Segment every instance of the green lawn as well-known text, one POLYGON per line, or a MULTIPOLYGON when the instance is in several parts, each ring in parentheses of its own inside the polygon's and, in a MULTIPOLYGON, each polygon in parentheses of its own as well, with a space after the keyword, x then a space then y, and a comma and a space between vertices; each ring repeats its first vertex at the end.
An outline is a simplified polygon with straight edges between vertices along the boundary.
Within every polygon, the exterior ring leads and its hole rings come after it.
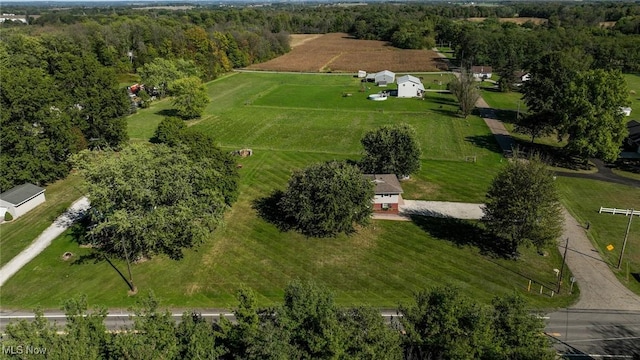
POLYGON ((631 118, 637 119, 640 113, 640 74, 625 74, 624 76, 627 82, 628 87, 630 91, 629 98, 631 105, 632 111, 631 118))
MULTIPOLYGON (((240 198, 226 217, 226 224, 201 247, 186 252, 183 260, 175 261, 160 257, 133 266, 134 279, 142 293, 152 288, 167 306, 227 307, 234 305, 233 294, 240 286, 248 286, 257 292, 261 305, 268 305, 280 301, 284 287, 292 279, 312 279, 335 292, 338 303, 346 305, 364 304, 391 307, 409 299, 414 291, 442 284, 455 284, 470 296, 488 303, 494 295, 516 292, 523 293, 535 309, 565 306, 575 300, 577 295, 548 298, 556 276, 552 270, 560 266, 560 255, 554 250, 546 258, 526 249, 520 261, 497 259, 481 253, 478 246, 465 243, 475 238, 472 223, 418 219, 414 222, 375 221, 352 237, 341 236, 331 239, 307 239, 295 233, 282 233, 258 217, 251 205, 253 201, 284 187, 292 171, 320 161, 349 159, 357 161, 362 152, 359 140, 364 132, 382 125, 405 122, 416 127, 422 147, 422 169, 404 184, 406 198, 436 200, 481 202, 490 183, 503 162, 495 141, 482 120, 474 116, 464 119, 454 116, 456 105, 451 95, 430 93, 426 100, 392 98, 384 102, 366 101, 366 94, 379 91, 376 87, 361 93, 359 80, 345 76, 255 74, 241 73, 206 84, 211 100, 203 118, 189 123, 193 127, 212 134, 225 149, 253 148, 255 156, 237 160, 242 164, 240 198), (526 293, 529 278, 538 284, 535 293, 526 293), (540 284, 546 286, 545 295, 538 295, 540 284)), ((68 250, 80 257, 89 251, 78 247, 69 235, 61 238, 4 285, 2 300, 5 307, 58 306, 61 300, 77 294, 87 293, 92 302, 124 308, 136 300, 126 295, 126 285, 105 262, 63 262, 59 257, 68 250)), ((148 139, 172 105, 166 100, 129 117, 129 135, 135 139, 148 139)), ((117 262, 122 272, 126 268, 117 262)))
POLYGON ((4 265, 25 248, 61 214, 70 206, 72 202, 84 195, 81 178, 76 175, 71 175, 65 179, 58 181, 46 187, 45 195, 46 201, 28 213, 11 222, 5 223, 0 225, 0 266, 4 265))
MULTIPOLYGON (((558 177, 558 182, 564 202, 574 217, 582 224, 590 223, 589 236, 603 257, 614 269, 617 265, 623 241, 629 218, 622 215, 602 214, 598 212, 601 207, 629 209, 633 208, 640 209, 640 188, 636 188, 590 180, 558 177), (605 248, 611 243, 615 250, 609 251, 605 248)), ((622 271, 614 271, 624 284, 640 295, 640 218, 636 217, 632 223, 624 256, 625 261, 622 271), (636 273, 636 278, 630 276, 627 282, 626 267, 627 260, 629 264, 630 274, 636 273)))
MULTIPOLYGON (((517 291, 527 297, 532 307, 543 308, 564 306, 575 300, 576 295, 548 298, 555 279, 552 269, 560 265, 560 256, 555 250, 549 257, 538 256, 534 251, 525 251, 521 261, 497 259, 481 254, 476 246, 464 244, 470 224, 466 222, 442 223, 437 221, 403 222, 376 221, 352 237, 341 236, 331 239, 309 239, 294 233, 283 233, 259 218, 251 207, 251 201, 285 186, 290 171, 312 162, 345 158, 340 155, 286 151, 267 151, 243 160, 241 196, 226 219, 226 226, 201 247, 186 252, 183 260, 175 261, 160 257, 133 266, 134 280, 142 293, 152 289, 165 306, 205 307, 230 307, 234 305, 233 294, 242 286, 248 286, 257 293, 260 304, 269 305, 281 300, 283 287, 293 279, 312 279, 335 292, 337 302, 344 305, 365 304, 383 307, 395 307, 400 302, 407 302, 416 290, 444 284, 453 284, 462 288, 465 293, 484 302, 490 301, 493 296, 517 291), (545 286, 545 295, 538 295, 540 285, 534 285, 532 294, 526 292, 529 278, 545 286)), ((65 262, 59 258, 66 250, 76 254, 76 259, 89 251, 77 247, 70 235, 59 239, 41 255, 3 286, 3 306, 8 308, 37 306, 56 307, 64 298, 82 293, 88 294, 91 302, 120 307, 131 305, 136 299, 127 296, 125 284, 107 263, 90 260, 83 263, 65 262)), ((456 174, 456 181, 466 182, 464 174, 456 174)), ((446 188, 447 184, 443 181, 435 185, 439 189, 446 188)), ((123 263, 117 262, 122 272, 126 269, 123 263)))

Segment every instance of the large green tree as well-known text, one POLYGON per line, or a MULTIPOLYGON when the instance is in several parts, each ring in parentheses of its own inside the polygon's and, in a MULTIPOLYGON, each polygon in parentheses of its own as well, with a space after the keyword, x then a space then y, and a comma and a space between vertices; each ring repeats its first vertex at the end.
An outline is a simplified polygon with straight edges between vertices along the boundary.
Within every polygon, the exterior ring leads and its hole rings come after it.
POLYGON ((173 100, 173 105, 177 111, 178 116, 184 119, 193 119, 201 116, 209 101, 205 86, 199 78, 195 77, 188 77, 176 80, 170 84, 170 89, 174 97, 173 100))
POLYGON ((567 102, 565 121, 559 133, 568 135, 567 151, 578 156, 586 161, 590 156, 612 162, 616 160, 620 152, 620 147, 627 134, 626 121, 620 107, 628 105, 628 91, 625 80, 619 71, 609 71, 599 69, 581 72, 571 84, 567 102))
POLYGON ((195 64, 191 61, 180 59, 172 60, 161 58, 157 58, 152 61, 147 63, 138 69, 142 81, 148 89, 155 89, 159 96, 163 97, 167 95, 169 91, 170 84, 176 80, 187 77, 197 76, 199 72, 195 64))
POLYGON ((421 151, 416 132, 414 128, 406 124, 386 126, 367 132, 361 140, 361 142, 365 150, 365 154, 360 163, 362 170, 367 173, 388 174, 395 174, 401 177, 408 176, 420 169, 421 164, 420 161, 421 151))
POLYGON ((343 232, 348 234, 355 232, 355 225, 367 225, 372 212, 373 184, 354 166, 341 162, 331 162, 312 165, 302 170, 294 172, 289 180, 287 188, 279 202, 278 207, 292 228, 308 236, 321 237, 334 236, 343 232))
POLYGON ((536 156, 525 159, 520 157, 516 154, 494 179, 487 193, 483 220, 488 230, 497 237, 509 240, 511 254, 516 255, 519 245, 533 245, 539 248, 549 245, 561 235, 563 219, 559 197, 553 174, 546 168, 546 164, 536 156))
POLYGON ((18 66, 0 69, 0 126, 2 130, 0 134, 0 191, 4 191, 16 185, 28 182, 43 184, 65 176, 71 168, 67 161, 72 152, 74 138, 71 122, 54 80, 39 69, 32 69, 18 66))
MULTIPOLYGON (((100 251, 123 258, 134 259, 162 253, 176 259, 182 257, 182 250, 200 243, 221 223, 223 214, 227 207, 224 191, 219 185, 225 170, 218 167, 220 163, 206 158, 195 160, 191 158, 181 148, 170 148, 165 145, 134 144, 117 153, 107 152, 98 156, 95 161, 82 159, 78 160, 88 183, 88 191, 92 206, 89 217, 91 228, 88 237, 100 251)), ((86 153, 86 157, 94 157, 94 153, 86 153)))
POLYGON ((477 100, 480 98, 479 86, 469 70, 464 69, 455 77, 454 77, 448 85, 449 89, 457 99, 459 104, 459 108, 464 118, 467 118, 472 112, 476 105, 477 100))
POLYGON ((403 337, 406 359, 462 359, 503 360, 512 359, 535 360, 550 360, 555 358, 547 338, 543 336, 544 322, 529 313, 522 298, 516 295, 496 297, 491 306, 481 305, 461 293, 458 288, 449 286, 435 288, 428 291, 418 292, 410 305, 399 307, 403 317, 399 319, 407 335, 403 337))

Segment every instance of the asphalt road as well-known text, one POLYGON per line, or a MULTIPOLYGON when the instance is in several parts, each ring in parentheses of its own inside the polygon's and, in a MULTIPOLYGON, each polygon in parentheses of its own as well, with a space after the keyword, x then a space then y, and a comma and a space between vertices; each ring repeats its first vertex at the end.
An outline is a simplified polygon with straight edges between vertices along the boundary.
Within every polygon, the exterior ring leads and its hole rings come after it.
POLYGON ((568 359, 640 359, 640 311, 601 310, 593 309, 564 309, 548 315, 547 324, 545 332, 554 341, 554 347, 559 353, 566 354, 568 359))
MULTIPOLYGON (((132 326, 134 314, 125 310, 119 310, 109 309, 105 322, 105 326, 110 330, 121 330, 132 326)), ((1 310, 0 313, 0 333, 4 333, 7 324, 23 320, 32 321, 35 317, 33 312, 1 310)), ((191 309, 188 311, 193 311, 199 313, 205 318, 212 320, 217 320, 223 317, 235 322, 234 314, 230 311, 226 309, 191 309)), ((60 311, 45 311, 44 316, 51 322, 55 322, 62 331, 66 322, 66 317, 64 313, 60 311)), ((397 317, 397 311, 393 309, 385 309, 381 311, 381 316, 388 322, 397 317)), ((170 309, 172 316, 176 322, 180 321, 185 310, 181 309, 170 309)))

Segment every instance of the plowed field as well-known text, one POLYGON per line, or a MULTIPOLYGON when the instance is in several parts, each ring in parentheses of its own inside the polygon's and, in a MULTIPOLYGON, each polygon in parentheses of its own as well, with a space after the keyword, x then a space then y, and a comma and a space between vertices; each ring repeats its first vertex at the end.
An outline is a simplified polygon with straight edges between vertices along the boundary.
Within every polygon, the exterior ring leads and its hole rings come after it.
POLYGON ((396 72, 419 72, 438 71, 438 64, 442 68, 442 64, 438 62, 436 53, 430 50, 407 50, 395 48, 382 41, 353 39, 350 35, 342 33, 332 33, 304 39, 304 41, 295 41, 301 39, 293 38, 296 46, 287 54, 263 63, 250 65, 247 69, 258 70, 308 72, 356 72, 361 69, 371 73, 387 69, 396 72))

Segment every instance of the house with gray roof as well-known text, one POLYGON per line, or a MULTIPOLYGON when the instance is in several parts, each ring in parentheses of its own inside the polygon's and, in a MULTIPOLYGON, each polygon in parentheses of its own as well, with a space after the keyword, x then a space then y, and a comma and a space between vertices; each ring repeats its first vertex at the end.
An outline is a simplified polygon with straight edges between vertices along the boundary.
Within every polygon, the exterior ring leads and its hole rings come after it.
POLYGON ((375 195, 373 200, 374 208, 374 212, 385 212, 398 213, 399 207, 402 203, 402 195, 403 191, 396 174, 365 174, 364 176, 375 184, 375 195))
POLYGON ((45 189, 29 183, 28 183, 14 187, 0 194, 0 214, 4 215, 5 212, 9 212, 12 216, 15 219, 23 215, 39 205, 45 202, 45 189))

